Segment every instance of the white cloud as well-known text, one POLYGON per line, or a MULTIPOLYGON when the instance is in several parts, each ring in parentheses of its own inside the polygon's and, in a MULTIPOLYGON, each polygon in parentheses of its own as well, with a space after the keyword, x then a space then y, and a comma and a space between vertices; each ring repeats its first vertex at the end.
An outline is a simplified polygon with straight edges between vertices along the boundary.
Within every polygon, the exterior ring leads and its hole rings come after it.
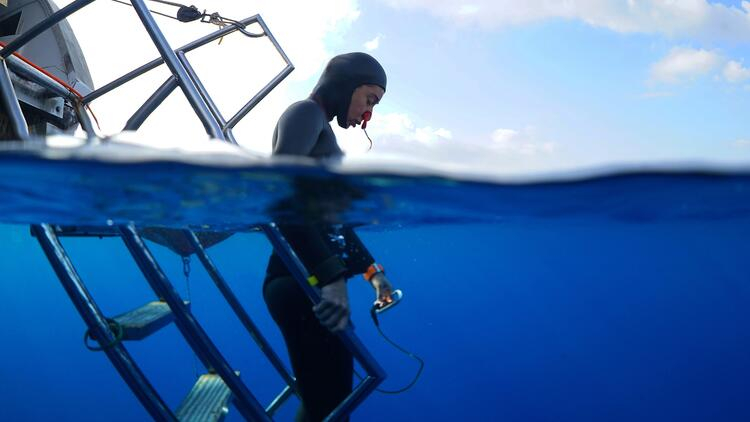
POLYGON ((466 4, 461 6, 458 10, 458 14, 464 16, 474 15, 478 13, 480 11, 480 7, 476 5, 472 4, 466 4))
POLYGON ((655 82, 674 83, 684 82, 709 73, 715 69, 721 64, 722 58, 718 53, 701 49, 696 49, 681 47, 675 47, 666 56, 651 67, 651 80, 655 82))
POLYGON ((552 142, 537 141, 534 128, 528 128, 522 132, 511 129, 499 128, 492 132, 491 137, 492 142, 490 146, 497 151, 507 153, 514 153, 524 155, 548 154, 553 152, 556 148, 556 144, 552 142))
POLYGON ((559 167, 564 164, 555 158, 556 143, 540 140, 533 126, 521 130, 499 129, 480 138, 457 138, 450 129, 415 124, 413 118, 405 113, 375 114, 368 131, 373 141, 373 149, 367 153, 369 143, 361 130, 355 129, 344 130, 339 128, 334 129, 340 144, 350 158, 362 157, 365 153, 368 157, 380 157, 386 159, 395 159, 399 157, 457 170, 502 173, 537 170, 559 167))
POLYGON ((733 60, 726 63, 723 70, 723 75, 725 79, 729 82, 734 83, 742 82, 746 80, 750 79, 750 69, 742 66, 742 64, 733 60))
POLYGON ((750 139, 740 139, 736 141, 732 144, 737 148, 741 148, 745 149, 746 148, 750 148, 750 139))
POLYGON ((378 34, 375 38, 364 43, 364 46, 367 51, 372 51, 376 50, 379 46, 382 35, 378 34))
MULTIPOLYGON (((376 113, 368 128, 368 132, 373 139, 392 139, 404 143, 420 144, 429 148, 446 145, 444 144, 453 138, 452 132, 444 128, 435 128, 431 126, 424 126, 418 127, 406 113, 376 113)), ((363 135, 359 129, 346 130, 335 127, 337 138, 345 151, 357 153, 363 150, 362 145, 363 135)))
POLYGON ((485 28, 495 28, 513 25, 521 25, 551 19, 564 19, 579 20, 593 26, 602 27, 619 32, 662 33, 669 36, 736 41, 750 41, 750 2, 742 1, 740 7, 733 7, 705 0, 572 0, 560 1, 538 0, 478 0, 457 7, 455 0, 381 0, 394 8, 407 9, 422 9, 434 15, 469 25, 477 24, 485 28))

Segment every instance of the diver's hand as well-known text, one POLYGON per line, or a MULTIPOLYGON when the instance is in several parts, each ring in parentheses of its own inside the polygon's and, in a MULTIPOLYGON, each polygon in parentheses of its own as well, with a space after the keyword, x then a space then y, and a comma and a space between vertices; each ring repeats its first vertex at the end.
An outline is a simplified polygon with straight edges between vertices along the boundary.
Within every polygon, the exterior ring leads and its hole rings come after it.
POLYGON ((338 332, 345 329, 349 321, 350 311, 346 280, 342 278, 334 282, 326 285, 321 288, 321 301, 312 308, 314 312, 321 323, 332 332, 338 332))
POLYGON ((370 281, 374 289, 375 289, 376 297, 374 304, 377 307, 381 307, 387 305, 393 301, 392 297, 393 287, 389 280, 387 278, 384 273, 376 273, 370 281))

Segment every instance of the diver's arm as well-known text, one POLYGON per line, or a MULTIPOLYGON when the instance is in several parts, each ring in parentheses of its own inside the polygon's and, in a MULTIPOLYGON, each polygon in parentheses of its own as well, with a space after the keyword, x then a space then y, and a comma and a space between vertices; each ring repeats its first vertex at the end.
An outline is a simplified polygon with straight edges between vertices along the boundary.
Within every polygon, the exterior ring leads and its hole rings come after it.
POLYGON ((327 124, 321 115, 322 112, 317 104, 311 101, 300 101, 290 106, 282 115, 279 119, 274 136, 275 136, 275 142, 273 150, 273 155, 295 155, 308 156, 311 152, 324 128, 323 125, 327 124))
POLYGON ((376 262, 372 255, 363 243, 352 227, 345 227, 341 233, 344 237, 346 244, 346 248, 345 250, 347 257, 345 261, 349 270, 352 275, 357 274, 363 274, 368 270, 369 266, 376 262))
MULTIPOLYGON (((346 227, 342 234, 346 241, 346 250, 347 256, 346 261, 347 267, 351 274, 363 274, 367 272, 370 266, 376 263, 375 259, 372 256, 352 227, 346 227)), ((393 289, 392 285, 386 276, 384 272, 377 272, 369 281, 376 294, 376 302, 382 305, 392 301, 391 296, 393 289)))

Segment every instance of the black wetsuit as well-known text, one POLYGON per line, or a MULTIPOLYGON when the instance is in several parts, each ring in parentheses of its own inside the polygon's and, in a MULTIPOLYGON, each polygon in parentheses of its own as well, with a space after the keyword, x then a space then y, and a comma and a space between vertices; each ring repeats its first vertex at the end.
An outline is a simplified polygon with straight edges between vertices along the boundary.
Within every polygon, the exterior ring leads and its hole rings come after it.
MULTIPOLYGON (((273 318, 279 326, 285 340, 303 404, 297 420, 320 421, 345 399, 352 389, 353 362, 352 355, 339 339, 320 324, 312 310, 312 303, 275 252, 270 258, 263 290, 266 303, 273 318)), ((376 84, 385 89, 386 83, 385 72, 375 59, 363 53, 352 53, 338 56, 330 61, 309 99, 292 104, 279 119, 273 136, 273 154, 302 155, 322 159, 337 159, 343 156, 329 123, 336 115, 340 126, 345 127, 350 100, 354 89, 365 84, 376 84)), ((374 260, 352 228, 328 224, 279 224, 279 228, 306 267, 318 280, 320 287, 340 279, 363 273, 374 260)))

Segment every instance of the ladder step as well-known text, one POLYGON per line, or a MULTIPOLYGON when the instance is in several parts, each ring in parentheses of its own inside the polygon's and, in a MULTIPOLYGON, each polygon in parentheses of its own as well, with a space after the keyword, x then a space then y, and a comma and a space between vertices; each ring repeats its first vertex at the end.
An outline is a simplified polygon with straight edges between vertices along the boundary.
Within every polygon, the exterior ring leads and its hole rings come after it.
MULTIPOLYGON (((162 301, 153 301, 141 307, 113 318, 123 328, 123 340, 142 340, 167 325, 173 321, 173 315, 167 303, 162 301)), ((185 301, 185 305, 189 306, 189 302, 185 301)))
POLYGON ((228 411, 228 406, 231 395, 231 391, 217 374, 205 374, 200 377, 176 412, 177 419, 182 422, 219 422, 224 418, 228 411))

